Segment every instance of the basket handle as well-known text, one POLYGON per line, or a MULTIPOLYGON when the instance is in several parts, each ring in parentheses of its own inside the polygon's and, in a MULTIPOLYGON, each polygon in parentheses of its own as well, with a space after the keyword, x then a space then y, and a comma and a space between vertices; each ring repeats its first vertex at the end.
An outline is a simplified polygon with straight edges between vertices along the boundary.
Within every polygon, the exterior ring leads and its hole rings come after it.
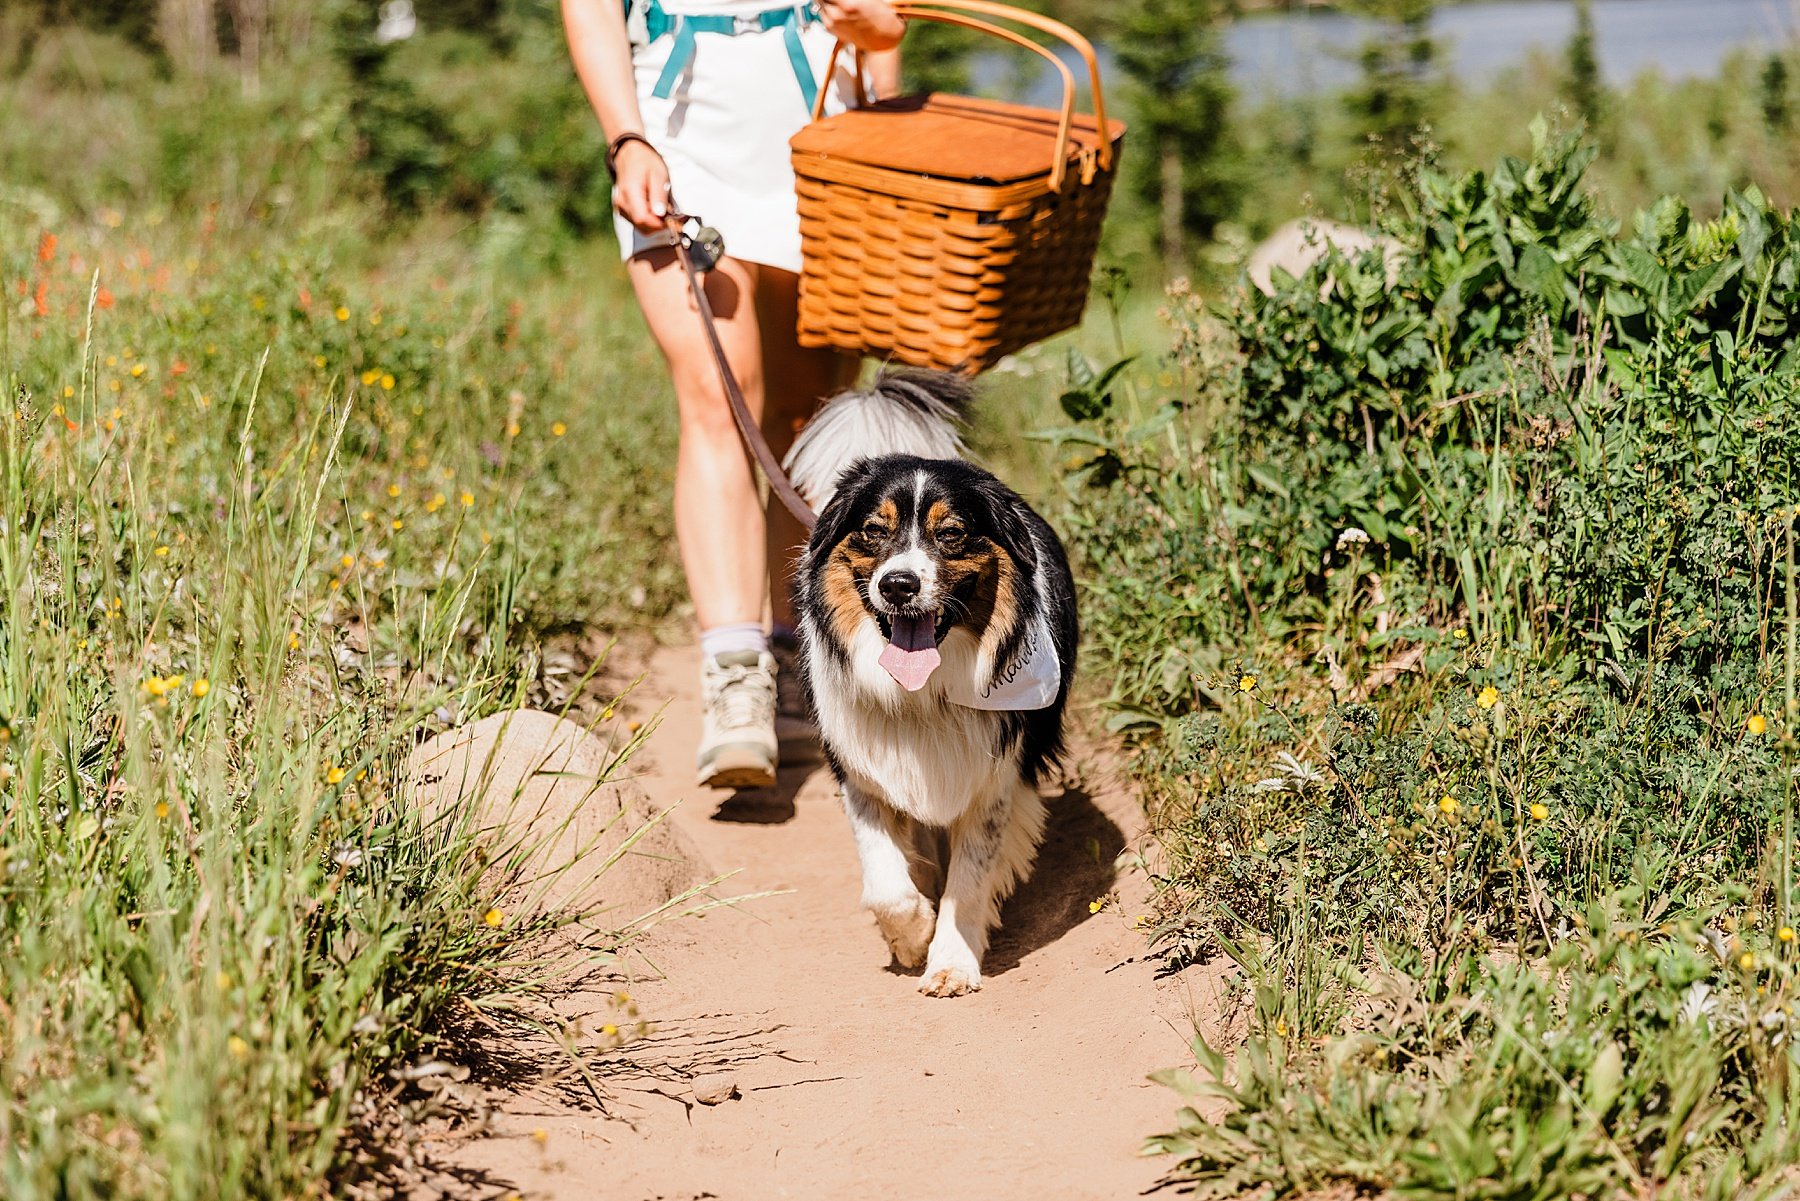
MULTIPOLYGON (((1050 50, 1012 30, 974 16, 963 15, 963 11, 989 15, 1019 23, 1061 39, 1077 51, 1087 64, 1094 100, 1099 165, 1103 171, 1112 169, 1112 146, 1108 137, 1098 64, 1092 45, 1086 38, 1062 22, 990 0, 890 0, 898 15, 973 29, 1018 45, 1045 58, 1060 74, 1064 84, 1056 151, 1049 184, 1051 191, 1060 191, 1066 175, 1069 143, 1072 137, 1075 92, 1074 77, 1069 67, 1050 50), (964 10, 942 12, 937 9, 964 10)), ((825 74, 826 81, 833 77, 844 42, 835 44, 825 74)), ((822 86, 814 105, 813 120, 821 118, 828 89, 822 86)))

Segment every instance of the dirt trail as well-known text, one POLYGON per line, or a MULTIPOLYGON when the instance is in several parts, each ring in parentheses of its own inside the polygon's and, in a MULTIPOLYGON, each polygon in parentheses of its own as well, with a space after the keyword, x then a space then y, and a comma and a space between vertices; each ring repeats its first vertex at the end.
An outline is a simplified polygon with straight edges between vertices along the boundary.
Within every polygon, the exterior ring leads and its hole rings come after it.
POLYGON ((1150 1070, 1184 1062, 1193 1012, 1217 1012, 1216 977, 1191 973, 1158 983, 1132 925, 1145 891, 1137 873, 1113 873, 1113 858, 1139 834, 1140 809, 1121 787, 1072 790, 1051 803, 1051 830, 1034 877, 1009 904, 978 995, 946 1001, 919 996, 914 976, 893 970, 872 920, 858 908, 859 876, 854 847, 825 769, 785 770, 776 790, 734 797, 693 786, 689 766, 699 721, 695 650, 659 652, 637 698, 671 703, 636 772, 654 805, 682 802, 672 818, 709 875, 737 870, 718 895, 788 891, 657 928, 634 959, 631 979, 563 999, 556 1008, 591 1032, 612 1018, 610 988, 626 986, 657 1032, 609 1061, 598 1082, 604 1104, 580 1080, 535 1078, 520 1062, 518 1083, 486 1086, 486 1132, 427 1145, 447 1192, 494 1197, 756 1201, 766 1198, 1128 1198, 1154 1185, 1162 1165, 1136 1156, 1143 1137, 1167 1127, 1177 1098, 1144 1078, 1150 1070), (691 1079, 716 1073, 735 1076, 740 1096, 713 1107, 693 1103, 691 1079), (1090 902, 1118 893, 1097 915, 1090 902))

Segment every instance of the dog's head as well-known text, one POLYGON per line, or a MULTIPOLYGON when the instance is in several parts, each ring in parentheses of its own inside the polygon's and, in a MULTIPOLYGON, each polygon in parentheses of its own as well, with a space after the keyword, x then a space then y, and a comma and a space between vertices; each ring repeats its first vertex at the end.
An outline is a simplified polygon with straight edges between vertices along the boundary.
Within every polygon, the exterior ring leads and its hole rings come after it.
POLYGON ((908 691, 921 689, 939 662, 938 646, 954 631, 962 629, 988 647, 1006 638, 1019 623, 1021 599, 1035 565, 1035 553, 1018 499, 989 473, 964 462, 891 455, 862 461, 844 475, 808 543, 806 577, 811 603, 839 646, 849 648, 867 623, 875 623, 885 644, 879 663, 908 691))

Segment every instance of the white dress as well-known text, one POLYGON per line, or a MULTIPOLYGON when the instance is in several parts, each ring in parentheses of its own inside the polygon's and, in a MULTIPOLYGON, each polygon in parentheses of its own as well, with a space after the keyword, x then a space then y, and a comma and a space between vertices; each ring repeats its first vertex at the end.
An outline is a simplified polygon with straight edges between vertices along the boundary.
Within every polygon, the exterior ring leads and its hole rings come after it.
MULTIPOLYGON (((674 206, 720 231, 729 257, 798 272, 801 264, 798 212, 788 141, 812 116, 790 54, 784 29, 732 33, 694 33, 693 57, 665 99, 652 94, 679 39, 671 32, 633 47, 634 75, 645 134, 667 163, 674 206)), ((664 0, 662 7, 672 17, 687 14, 752 16, 782 7, 767 0, 692 3, 664 0)), ((805 18, 798 34, 814 81, 821 79, 835 40, 817 18, 805 18)), ((645 235, 615 213, 615 226, 624 258, 669 242, 666 235, 645 235)), ((846 50, 833 80, 825 111, 840 112, 855 97, 850 52, 846 50)))

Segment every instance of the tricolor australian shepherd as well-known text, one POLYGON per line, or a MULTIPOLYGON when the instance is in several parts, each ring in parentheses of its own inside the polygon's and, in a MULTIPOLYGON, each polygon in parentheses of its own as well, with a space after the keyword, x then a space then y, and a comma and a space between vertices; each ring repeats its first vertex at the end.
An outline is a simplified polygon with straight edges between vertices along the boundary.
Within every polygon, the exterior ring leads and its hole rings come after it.
POLYGON ((1063 710, 1074 668, 1078 626, 1070 571, 1061 544, 1049 525, 996 477, 966 461, 957 426, 970 396, 966 380, 937 372, 885 373, 870 390, 840 394, 807 425, 788 458, 789 475, 820 515, 801 562, 797 593, 804 660, 827 758, 838 779, 864 871, 863 905, 873 912, 895 959, 906 968, 925 964, 920 992, 948 998, 981 988, 981 961, 1002 903, 1032 866, 1046 818, 1037 787, 1061 754, 1063 710))

